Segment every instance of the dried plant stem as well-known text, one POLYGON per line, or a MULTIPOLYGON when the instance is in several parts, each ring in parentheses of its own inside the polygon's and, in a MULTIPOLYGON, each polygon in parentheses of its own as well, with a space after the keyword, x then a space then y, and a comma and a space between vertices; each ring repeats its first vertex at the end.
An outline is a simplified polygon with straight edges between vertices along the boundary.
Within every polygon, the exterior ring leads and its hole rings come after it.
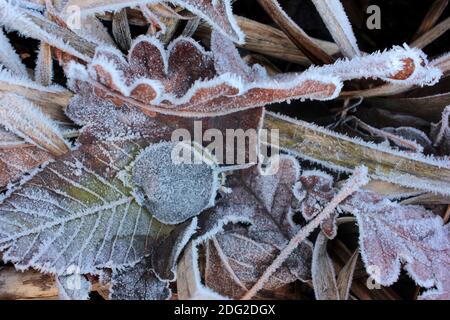
POLYGON ((53 63, 51 50, 51 46, 45 42, 41 42, 38 56, 36 65, 35 78, 36 82, 44 86, 48 86, 51 85, 53 76, 53 63))
POLYGON ((332 64, 335 60, 312 41, 312 39, 285 13, 276 0, 258 0, 258 2, 266 12, 286 34, 292 41, 313 63, 321 65, 326 64, 332 64))
POLYGON ((450 29, 450 17, 449 17, 443 21, 421 36, 413 42, 411 43, 411 47, 422 48, 426 47, 450 29))
POLYGON ((364 143, 360 140, 355 140, 343 135, 337 134, 320 127, 314 126, 306 122, 292 119, 267 112, 264 121, 264 127, 269 130, 278 129, 280 136, 280 148, 300 157, 340 171, 350 172, 359 165, 364 165, 368 167, 371 178, 389 182, 406 187, 429 191, 444 195, 450 195, 450 169, 447 162, 437 159, 424 157, 419 154, 409 154, 371 144, 364 143))
POLYGON ((357 42, 350 23, 340 0, 312 0, 312 1, 322 18, 337 45, 340 47, 341 51, 346 57, 350 58, 362 55, 358 47, 357 42))
POLYGON ((127 13, 126 9, 122 9, 114 14, 112 25, 112 30, 114 37, 121 49, 128 51, 131 45, 132 38, 131 37, 131 33, 128 21, 127 13))
MULTIPOLYGON (((305 55, 292 41, 284 32, 277 28, 275 28, 259 22, 239 16, 235 16, 239 26, 246 35, 246 41, 241 47, 251 51, 263 54, 268 56, 302 65, 310 65, 311 62, 305 55)), ((325 51, 330 56, 339 53, 339 49, 335 43, 311 38, 315 45, 325 51)), ((210 38, 211 32, 210 28, 206 23, 201 23, 196 31, 196 35, 203 39, 207 40, 210 38)))
POLYGON ((428 11, 419 28, 413 37, 413 40, 415 40, 431 29, 435 24, 441 16, 444 11, 448 5, 449 1, 447 0, 435 0, 428 11))
POLYGON ((360 188, 369 182, 367 175, 367 168, 363 167, 357 167, 353 175, 349 178, 340 191, 327 205, 320 214, 316 216, 313 220, 300 230, 289 242, 286 246, 249 291, 242 297, 242 300, 250 300, 256 295, 259 290, 261 290, 274 272, 279 269, 286 260, 298 246, 303 241, 318 227, 321 225, 319 224, 331 215, 340 203, 350 196, 360 188))

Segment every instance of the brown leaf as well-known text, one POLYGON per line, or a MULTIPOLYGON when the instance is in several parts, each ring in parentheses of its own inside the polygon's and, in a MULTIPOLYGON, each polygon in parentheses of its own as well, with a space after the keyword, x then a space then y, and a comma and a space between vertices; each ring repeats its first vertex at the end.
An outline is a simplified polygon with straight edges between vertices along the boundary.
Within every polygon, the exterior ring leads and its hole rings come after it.
MULTIPOLYGON (((275 174, 262 175, 258 168, 253 169, 229 179, 228 184, 232 189, 232 193, 224 196, 210 213, 214 215, 234 217, 242 219, 246 218, 250 225, 249 227, 233 227, 218 235, 208 245, 209 253, 205 278, 206 284, 220 293, 235 298, 242 294, 254 284, 295 232, 297 227, 292 220, 293 209, 292 204, 295 199, 292 193, 292 188, 298 178, 299 169, 295 159, 283 155, 280 160, 272 163, 266 172, 274 172, 275 167, 279 164, 279 169, 275 174)), ((311 256, 311 245, 304 241, 278 272, 273 275, 265 288, 270 290, 298 279, 305 281, 310 278, 309 267, 311 256)))

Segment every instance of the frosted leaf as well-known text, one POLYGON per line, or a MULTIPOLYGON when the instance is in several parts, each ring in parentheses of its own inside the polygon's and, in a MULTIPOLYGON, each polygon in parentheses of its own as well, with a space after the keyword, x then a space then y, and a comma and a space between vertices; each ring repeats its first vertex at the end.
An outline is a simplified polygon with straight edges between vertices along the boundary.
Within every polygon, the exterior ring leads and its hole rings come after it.
POLYGON ((145 36, 138 37, 133 43, 127 57, 114 49, 106 47, 98 47, 93 61, 86 68, 76 63, 71 63, 67 69, 67 75, 76 92, 81 83, 92 86, 96 96, 113 102, 118 106, 124 105, 137 108, 148 115, 153 116, 158 113, 188 117, 199 117, 223 115, 238 111, 264 106, 273 103, 296 99, 330 100, 337 97, 343 85, 342 81, 360 78, 379 78, 387 81, 408 84, 429 85, 434 83, 441 77, 441 72, 436 68, 430 68, 422 51, 415 49, 397 47, 388 51, 349 60, 339 61, 335 64, 322 67, 313 67, 302 73, 287 73, 269 76, 261 66, 250 67, 241 59, 237 50, 232 42, 217 32, 212 32, 212 52, 206 52, 200 45, 190 38, 179 37, 172 42, 166 51, 158 40, 145 36))
POLYGON ((181 224, 177 225, 170 235, 157 244, 158 249, 154 251, 151 257, 152 265, 155 273, 159 279, 169 281, 174 281, 176 277, 176 268, 178 260, 183 250, 192 237, 197 232, 198 226, 198 221, 196 217, 181 224))
MULTIPOLYGON (((319 214, 334 197, 337 193, 337 191, 333 186, 333 177, 321 171, 315 170, 310 171, 304 171, 301 176, 299 182, 294 187, 294 195, 300 202, 299 209, 305 219, 310 220, 319 214)), ((328 238, 335 238, 337 229, 336 224, 337 213, 333 213, 330 217, 324 220, 321 224, 321 228, 328 238)))
POLYGON ((0 15, 2 18, 0 22, 7 30, 13 30, 18 31, 21 35, 43 41, 71 55, 89 62, 91 58, 88 50, 84 51, 84 49, 92 49, 94 44, 86 39, 79 37, 74 33, 61 27, 45 18, 40 14, 32 10, 22 8, 19 6, 15 5, 15 1, 0 0, 0 15), (72 38, 70 42, 63 37, 70 35, 72 38))
POLYGON ((333 263, 327 252, 327 244, 328 242, 326 237, 323 233, 319 233, 314 246, 311 271, 315 296, 317 300, 340 300, 336 279, 336 275, 333 263))
POLYGON ((358 47, 356 38, 353 32, 352 27, 340 0, 312 0, 336 43, 344 55, 348 57, 352 57, 360 55, 360 51, 358 47))
POLYGON ((430 86, 435 84, 440 80, 442 73, 439 68, 431 66, 428 61, 426 54, 418 48, 409 48, 406 44, 402 47, 396 46, 389 50, 375 52, 369 55, 347 59, 339 60, 332 65, 326 65, 322 67, 313 67, 309 70, 322 74, 332 74, 344 80, 348 80, 362 78, 378 78, 392 83, 396 83, 407 86, 412 84, 423 86, 425 85, 430 86))
MULTIPOLYGON (((233 176, 228 178, 227 185, 232 188, 232 192, 219 200, 215 208, 205 214, 221 217, 237 217, 241 219, 246 219, 250 226, 239 230, 233 229, 223 234, 216 235, 217 243, 211 252, 211 261, 207 262, 211 268, 225 270, 218 276, 214 270, 215 287, 218 291, 223 283, 223 289, 228 288, 226 294, 222 290, 218 292, 233 296, 245 288, 249 289, 289 240, 295 233, 297 227, 292 220, 292 205, 295 200, 291 190, 299 177, 299 166, 295 159, 284 155, 278 160, 273 161, 266 172, 277 172, 271 175, 261 175, 260 169, 256 168, 233 176), (250 260, 259 262, 248 266, 250 260), (228 283, 229 278, 233 280, 234 284, 228 283)), ((300 279, 305 281, 310 278, 309 267, 312 252, 310 242, 303 242, 285 264, 285 268, 280 271, 279 278, 275 277, 270 288, 293 281, 292 279, 300 279)), ((208 276, 212 277, 213 272, 208 276)))
POLYGON ((376 281, 383 285, 390 285, 396 281, 400 273, 401 263, 411 276, 420 286, 427 288, 435 288, 434 293, 442 294, 449 289, 445 287, 448 282, 448 272, 450 265, 450 243, 447 231, 441 218, 419 206, 402 206, 397 203, 384 199, 371 192, 358 192, 341 205, 342 209, 351 213, 356 216, 360 232, 360 240, 361 254, 366 267, 376 281))
POLYGON ((176 38, 165 51, 163 45, 153 38, 141 36, 134 41, 129 52, 127 59, 114 49, 102 47, 98 48, 94 58, 87 68, 72 62, 67 69, 67 75, 74 89, 83 82, 93 87, 96 95, 103 99, 107 99, 119 106, 124 105, 138 108, 145 113, 154 116, 155 112, 172 115, 179 115, 187 117, 201 117, 227 114, 289 99, 310 99, 327 100, 336 97, 342 85, 339 79, 331 75, 320 75, 315 72, 307 72, 303 74, 284 74, 271 77, 265 76, 265 72, 261 67, 243 68, 244 62, 239 63, 237 50, 232 43, 219 35, 214 34, 215 43, 223 43, 214 47, 217 51, 207 52, 191 38, 176 38), (221 60, 227 59, 241 66, 219 74, 219 70, 226 71, 221 65, 214 66, 214 57, 221 60), (226 52, 219 51, 227 46, 226 52))
POLYGON ((177 224, 197 215, 204 210, 214 205, 217 191, 220 186, 217 163, 211 159, 207 159, 204 155, 207 151, 199 146, 192 145, 185 143, 162 142, 150 146, 141 152, 136 159, 133 165, 132 180, 139 188, 139 192, 144 199, 142 204, 160 221, 167 224, 177 224))
POLYGON ((10 183, 16 181, 23 175, 44 164, 53 159, 53 157, 50 153, 35 146, 21 146, 13 148, 0 148, 0 187, 4 187, 10 183))
POLYGON ((4 200, 0 207, 0 250, 4 250, 3 259, 14 263, 17 269, 23 270, 31 267, 46 273, 64 274, 68 272, 68 268, 77 267, 80 274, 97 274, 101 268, 118 268, 135 264, 151 253, 156 242, 166 237, 173 228, 157 221, 152 214, 138 204, 129 187, 125 185, 118 175, 134 158, 136 154, 150 143, 149 138, 145 141, 137 141, 102 143, 81 146, 79 149, 59 158, 56 162, 52 163, 4 200))
POLYGON ((13 94, 5 94, 0 99, 0 124, 4 126, 7 130, 22 138, 27 142, 51 153, 56 156, 61 155, 69 151, 68 145, 62 136, 58 128, 39 108, 23 97, 13 94))
POLYGON ((75 5, 79 7, 81 10, 82 15, 90 15, 106 11, 113 11, 128 7, 133 7, 138 5, 162 3, 163 2, 170 2, 185 8, 202 18, 215 28, 231 39, 240 43, 244 42, 244 35, 237 24, 232 12, 232 0, 172 0, 168 1, 162 0, 116 0, 112 1, 96 0, 69 0, 67 3, 65 8, 75 5))
MULTIPOLYGON (((273 260, 279 251, 272 245, 265 243, 257 242, 246 236, 244 230, 244 235, 237 232, 227 232, 218 235, 207 243, 206 258, 205 283, 208 287, 221 294, 231 298, 239 298, 255 283, 267 267, 273 260)), ((302 260, 304 259, 300 253, 296 252, 287 263, 280 268, 276 272, 265 285, 265 290, 272 290, 294 281, 298 278, 290 271, 289 264, 298 259, 302 260)))
POLYGON ((0 28, 0 65, 2 65, 9 69, 13 74, 23 77, 28 78, 28 74, 26 68, 22 62, 20 58, 11 45, 8 39, 0 28))
POLYGON ((121 269, 113 269, 111 278, 110 299, 112 300, 168 300, 171 296, 171 292, 168 281, 160 281, 152 269, 149 259, 144 259, 134 266, 121 269))
POLYGON ((52 155, 48 152, 37 147, 29 144, 14 134, 0 127, 0 188, 2 188, 13 182, 17 181, 23 175, 30 172, 34 169, 53 159, 52 155))
POLYGON ((85 276, 75 273, 74 274, 64 275, 60 275, 56 277, 56 282, 58 287, 58 291, 59 299, 64 300, 88 300, 91 289, 91 284, 89 280, 85 276))

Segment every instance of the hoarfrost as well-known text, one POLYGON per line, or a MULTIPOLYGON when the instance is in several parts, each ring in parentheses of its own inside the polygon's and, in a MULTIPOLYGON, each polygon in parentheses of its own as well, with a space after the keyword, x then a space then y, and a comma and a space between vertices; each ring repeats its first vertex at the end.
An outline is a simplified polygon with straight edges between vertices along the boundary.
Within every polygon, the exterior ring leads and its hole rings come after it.
POLYGON ((162 143, 152 145, 141 152, 134 163, 133 168, 133 182, 142 189, 144 199, 144 206, 160 221, 167 224, 177 224, 197 215, 204 210, 214 205, 217 191, 220 186, 218 173, 214 163, 209 164, 202 154, 203 150, 198 151, 190 145, 183 143, 160 142, 162 143), (188 162, 181 162, 187 160, 188 162))
POLYGON ((85 276, 78 274, 74 273, 74 274, 65 275, 61 275, 56 277, 56 281, 58 288, 58 292, 60 300, 88 300, 91 289, 91 284, 89 280, 85 276))
POLYGON ((14 49, 11 45, 8 39, 0 28, 0 65, 2 65, 9 69, 14 74, 28 79, 28 74, 26 68, 22 62, 20 58, 14 49))

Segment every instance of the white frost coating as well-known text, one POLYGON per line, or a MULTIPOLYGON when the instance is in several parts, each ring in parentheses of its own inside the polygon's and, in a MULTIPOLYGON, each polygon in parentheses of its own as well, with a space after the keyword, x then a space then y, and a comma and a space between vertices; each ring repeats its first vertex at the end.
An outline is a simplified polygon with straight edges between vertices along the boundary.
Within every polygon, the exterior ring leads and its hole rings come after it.
POLYGON ((50 85, 53 80, 54 71, 53 70, 53 62, 52 58, 51 47, 47 44, 41 41, 38 54, 36 61, 35 76, 35 81, 45 86, 50 85))
POLYGON ((344 55, 348 57, 352 57, 361 55, 356 38, 353 32, 352 27, 342 4, 339 0, 312 0, 312 1, 317 9, 330 32, 330 33, 344 55))
POLYGON ((88 300, 92 288, 91 283, 85 276, 76 273, 74 274, 60 276, 56 276, 56 281, 58 289, 58 295, 61 300, 88 300))
POLYGON ((361 254, 366 267, 377 282, 383 285, 390 285, 396 281, 400 273, 401 263, 405 263, 405 268, 413 279, 421 286, 428 288, 435 286, 440 290, 442 286, 448 279, 448 269, 450 265, 450 245, 442 218, 418 206, 402 206, 386 199, 382 199, 370 192, 360 192, 342 204, 342 208, 356 216, 360 232, 360 240, 361 254))
POLYGON ((428 65, 427 57, 424 52, 416 48, 409 48, 405 43, 403 47, 395 46, 391 50, 378 51, 369 55, 347 59, 339 60, 332 65, 327 65, 320 67, 313 66, 308 71, 315 72, 326 75, 331 74, 341 78, 343 81, 360 78, 379 78, 389 82, 407 86, 412 84, 424 86, 425 85, 432 86, 440 80, 442 73, 439 69, 428 65), (407 79, 399 80, 391 78, 404 69, 406 59, 412 59, 414 64, 414 71, 407 79))
MULTIPOLYGON (((157 38, 146 35, 139 35, 133 42, 130 47, 128 57, 128 61, 131 61, 133 51, 134 51, 136 46, 142 42, 146 42, 151 44, 160 51, 160 55, 163 61, 164 69, 165 73, 168 74, 169 70, 169 54, 167 49, 167 52, 162 43, 162 42, 157 39, 157 38)), ((169 44, 173 47, 177 40, 177 39, 175 39, 169 44)), ((196 47, 199 44, 195 41, 190 42, 193 43, 196 47)), ((118 56, 122 56, 122 55, 119 51, 118 56)), ((122 62, 127 63, 125 59, 122 62)))
POLYGON ((15 85, 36 90, 44 92, 55 93, 62 93, 67 90, 58 85, 53 85, 45 87, 27 78, 20 76, 13 75, 11 72, 4 68, 0 68, 0 83, 5 82, 12 85, 15 85))
MULTIPOLYGON (((439 159, 429 155, 408 153, 382 145, 378 145, 374 143, 365 141, 357 137, 353 138, 337 133, 307 122, 296 120, 280 114, 268 113, 272 117, 284 120, 302 127, 306 127, 318 132, 368 148, 382 152, 392 154, 396 156, 423 163, 440 168, 450 168, 450 160, 443 158, 439 159)), ((393 172, 389 174, 380 172, 370 172, 369 175, 372 178, 417 189, 430 191, 437 194, 450 195, 450 185, 443 181, 438 181, 425 179, 407 174, 401 174, 393 172)), ((334 171, 350 173, 353 172, 353 168, 343 167, 330 162, 321 160, 302 154, 296 152, 290 149, 284 148, 280 148, 287 153, 321 165, 334 171)))
POLYGON ((28 16, 34 16, 42 19, 42 16, 31 11, 25 11, 6 0, 0 0, 0 15, 2 18, 0 21, 0 25, 4 26, 9 30, 15 30, 24 36, 37 39, 49 43, 49 44, 77 57, 85 61, 91 61, 90 57, 76 50, 68 43, 64 42, 64 40, 56 37, 53 35, 47 32, 33 22, 28 16))
POLYGON ((40 148, 56 154, 58 150, 64 153, 64 147, 68 149, 69 145, 65 140, 60 131, 58 126, 53 123, 45 114, 41 112, 39 108, 24 98, 13 94, 8 94, 0 98, 0 123, 8 130, 12 132, 26 141, 35 145, 40 148))
POLYGON ((2 65, 9 69, 13 73, 24 78, 28 78, 28 74, 25 66, 22 62, 20 58, 14 49, 11 45, 8 39, 0 28, 0 65, 2 65))
MULTIPOLYGON (((185 8, 205 20, 216 29, 234 41, 243 44, 245 40, 245 35, 240 29, 233 15, 231 0, 168 0, 166 1, 185 8), (221 10, 219 10, 218 6, 223 6, 225 10, 223 17, 221 10)), ((92 1, 89 1, 88 5, 81 6, 81 15, 91 15, 108 11, 115 11, 127 7, 135 7, 142 5, 164 2, 164 0, 116 0, 115 3, 105 3, 101 0, 96 0, 92 1)), ((79 2, 75 1, 69 1, 66 5, 66 7, 73 5, 79 5, 79 2)))
POLYGON ((440 129, 435 139, 435 144, 433 145, 437 146, 440 145, 444 138, 445 138, 446 134, 447 131, 450 130, 449 124, 450 110, 450 105, 449 104, 444 110, 442 114, 442 119, 440 123, 440 129))
MULTIPOLYGON (((116 68, 116 64, 109 60, 104 56, 96 56, 93 60, 88 69, 89 74, 94 78, 96 74, 95 67, 99 66, 108 72, 108 74, 112 76, 113 86, 114 84, 117 88, 124 96, 129 97, 133 91, 138 85, 145 84, 149 86, 154 90, 156 95, 154 99, 147 102, 152 103, 160 103, 164 89, 160 81, 144 78, 140 78, 136 79, 129 85, 126 84, 126 80, 124 75, 122 71, 116 68)), ((74 73, 69 73, 72 75, 74 73)))
POLYGON ((160 221, 167 224, 177 224, 197 215, 206 209, 214 205, 217 192, 220 186, 219 176, 216 161, 207 159, 204 154, 197 151, 195 146, 184 143, 161 142, 150 146, 141 152, 136 158, 133 165, 133 181, 141 190, 135 191, 138 193, 143 192, 144 204, 155 217, 160 221))

